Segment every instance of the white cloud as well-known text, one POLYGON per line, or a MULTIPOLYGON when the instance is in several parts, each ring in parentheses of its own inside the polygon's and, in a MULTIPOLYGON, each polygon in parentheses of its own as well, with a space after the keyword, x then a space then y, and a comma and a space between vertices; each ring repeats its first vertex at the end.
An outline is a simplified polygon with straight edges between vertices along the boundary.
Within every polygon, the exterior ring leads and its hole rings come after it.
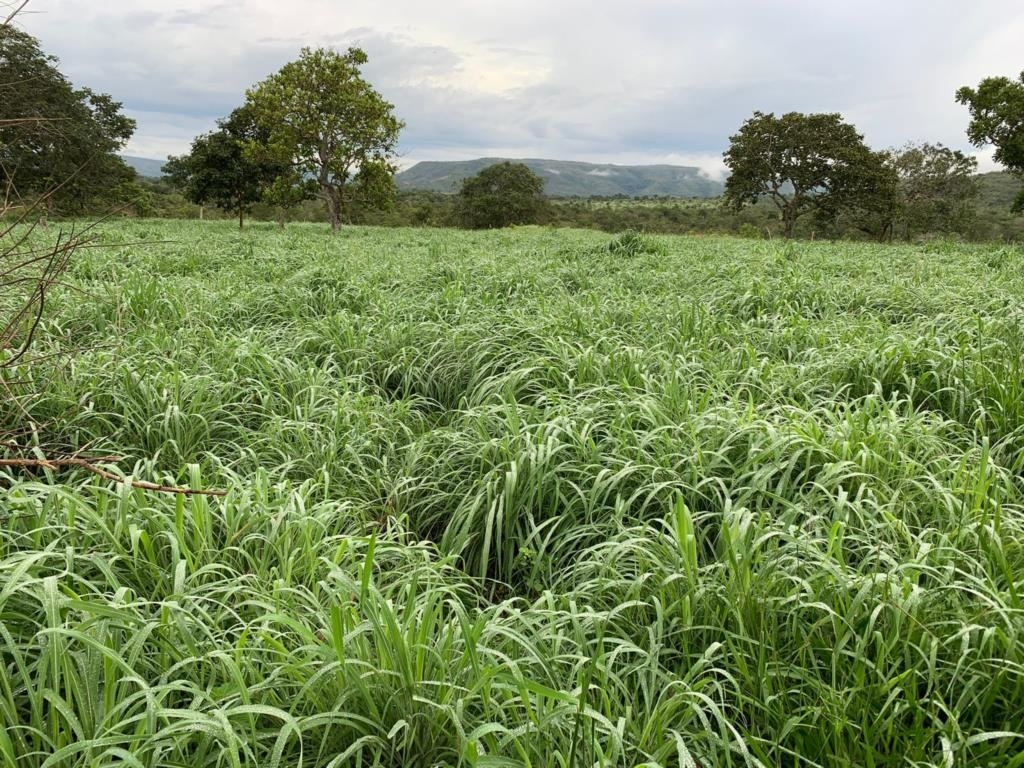
POLYGON ((994 149, 990 148, 986 148, 968 153, 977 159, 978 165, 978 169, 979 173, 984 173, 1005 170, 1003 166, 995 161, 993 157, 994 149))
POLYGON ((605 0, 439 0, 435 2, 356 0, 223 0, 111 0, 32 0, 33 13, 21 23, 63 61, 63 69, 74 82, 112 93, 140 123, 131 151, 156 157, 186 149, 190 139, 240 103, 245 89, 297 56, 301 46, 362 44, 371 58, 365 72, 407 123, 401 146, 403 166, 420 159, 462 159, 482 156, 543 157, 617 163, 666 163, 692 165, 717 178, 722 174, 721 154, 731 135, 753 111, 840 111, 880 148, 921 139, 967 150, 965 109, 952 98, 956 88, 993 74, 1015 74, 1024 65, 1019 52, 1024 33, 1024 7, 1016 0, 978 0, 968 8, 959 0, 863 0, 855 5, 794 0, 770 4, 754 0, 637 0, 627 4, 605 0))
POLYGON ((174 113, 166 113, 147 111, 137 111, 128 109, 126 114, 136 120, 139 126, 145 126, 145 130, 137 131, 124 149, 125 154, 164 160, 168 155, 179 154, 188 149, 190 138, 208 131, 211 127, 204 118, 191 118, 174 113), (182 134, 189 138, 183 145, 182 134))

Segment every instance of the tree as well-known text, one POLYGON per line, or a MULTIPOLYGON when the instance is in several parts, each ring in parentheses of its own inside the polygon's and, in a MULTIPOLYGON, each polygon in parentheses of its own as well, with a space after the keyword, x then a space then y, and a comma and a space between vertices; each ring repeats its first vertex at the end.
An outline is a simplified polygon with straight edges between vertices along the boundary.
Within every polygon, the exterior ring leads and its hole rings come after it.
POLYGON ((870 158, 863 167, 857 184, 841 194, 829 204, 814 213, 816 219, 823 227, 833 227, 837 234, 845 232, 851 227, 865 233, 880 243, 893 239, 896 223, 901 209, 900 200, 900 180, 895 168, 889 163, 890 155, 885 152, 872 152, 870 158))
POLYGON ((825 217, 832 217, 844 207, 866 203, 882 189, 886 175, 882 169, 883 157, 869 149, 853 126, 844 122, 839 114, 806 114, 790 112, 777 119, 773 113, 755 112, 730 139, 730 147, 723 155, 731 173, 725 184, 725 202, 737 210, 766 196, 778 208, 786 237, 792 237, 799 216, 812 212, 825 217))
MULTIPOLYGON (((1016 81, 1006 77, 993 77, 982 80, 977 89, 962 87, 956 92, 956 100, 968 107, 971 117, 967 132, 968 137, 975 146, 993 145, 995 149, 994 159, 1018 176, 1024 177, 1024 71, 1016 81)), ((1011 209, 1017 212, 1024 212, 1024 188, 1022 188, 1011 209)))
MULTIPOLYGON (((45 379, 27 374, 24 368, 40 361, 28 355, 39 330, 51 290, 59 285, 77 248, 83 245, 88 235, 73 229, 59 233, 50 246, 32 234, 40 219, 38 211, 53 198, 54 189, 34 189, 36 199, 23 206, 18 205, 13 169, 18 160, 40 160, 31 154, 45 147, 36 134, 41 130, 52 128, 53 123, 45 111, 47 104, 42 98, 36 104, 32 99, 47 94, 57 85, 58 96, 74 95, 69 86, 53 65, 54 59, 42 55, 34 39, 16 30, 10 25, 27 4, 28 0, 7 4, 0 13, 0 180, 3 184, 3 197, 0 201, 0 214, 7 214, 14 208, 21 209, 0 224, 0 389, 4 394, 0 414, 0 447, 5 453, 18 448, 18 440, 24 438, 40 449, 39 429, 28 414, 25 403, 35 392, 34 384, 45 379), (39 78, 30 88, 16 78, 26 75, 39 78), (33 142, 28 149, 22 148, 22 139, 33 142)), ((56 106, 67 106, 74 99, 61 99, 56 106)))
POLYGON ((20 198, 45 196, 48 208, 80 213, 96 202, 102 202, 112 189, 135 178, 135 173, 116 155, 134 132, 135 122, 121 113, 121 104, 105 94, 97 93, 87 88, 75 89, 58 70, 56 58, 42 52, 37 39, 9 24, 0 26, 0 182, 9 194, 20 198))
POLYGON ((548 210, 548 203, 544 193, 544 180, 523 164, 506 161, 485 168, 476 175, 463 181, 458 197, 459 217, 464 227, 477 229, 506 227, 515 224, 537 223, 548 210))
POLYGON ((364 166, 382 168, 392 175, 395 169, 391 163, 403 123, 393 115, 394 106, 388 102, 361 76, 360 67, 367 62, 367 55, 360 48, 350 48, 343 54, 332 50, 303 48, 299 60, 291 62, 247 92, 247 102, 262 123, 270 128, 269 146, 302 178, 311 177, 316 181, 319 196, 326 202, 332 230, 338 230, 350 204, 355 180, 364 166))
POLYGON ((363 165, 353 180, 351 193, 350 208, 353 221, 374 222, 374 215, 394 210, 397 190, 392 167, 388 164, 375 162, 363 165))
POLYGON ((869 234, 880 241, 895 237, 908 238, 916 234, 943 232, 966 232, 976 216, 976 199, 980 190, 975 176, 977 160, 940 144, 913 144, 881 153, 882 166, 873 170, 874 182, 863 187, 868 193, 857 199, 847 201, 846 207, 840 213, 839 229, 853 227, 869 234))
POLYGON ((314 181, 300 176, 288 167, 284 167, 281 172, 262 189, 262 202, 278 207, 278 224, 284 229, 290 211, 305 201, 315 196, 316 187, 314 181))
POLYGON ((915 233, 942 232, 964 232, 977 214, 975 205, 979 192, 976 176, 977 159, 939 144, 917 144, 911 144, 890 152, 887 162, 896 172, 898 179, 898 193, 896 225, 905 237, 915 233))
POLYGON ((192 142, 190 154, 169 158, 164 168, 164 176, 175 186, 182 190, 188 200, 201 205, 210 204, 237 215, 240 228, 244 226, 244 217, 254 204, 262 199, 265 190, 277 183, 279 178, 290 171, 289 167, 276 161, 266 153, 260 154, 252 151, 252 145, 266 138, 266 132, 246 109, 237 109, 228 118, 218 122, 218 130, 198 137, 192 142))

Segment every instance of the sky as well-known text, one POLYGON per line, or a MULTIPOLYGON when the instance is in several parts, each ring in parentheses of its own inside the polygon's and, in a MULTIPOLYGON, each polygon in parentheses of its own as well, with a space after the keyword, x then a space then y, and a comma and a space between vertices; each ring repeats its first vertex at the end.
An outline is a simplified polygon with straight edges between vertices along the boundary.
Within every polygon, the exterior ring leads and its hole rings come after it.
MULTIPOLYGON (((1015 76, 1024 69, 1024 2, 1013 0, 595 0, 30 0, 19 24, 61 61, 61 70, 76 85, 112 94, 139 126, 125 153, 156 159, 187 151, 190 141, 243 102, 245 90, 297 57, 302 46, 362 47, 370 57, 363 73, 407 124, 401 136, 399 164, 492 156, 638 164, 663 163, 697 166, 718 177, 729 138, 753 112, 840 112, 877 149, 923 140, 973 152, 964 134, 968 111, 954 100, 955 89, 993 75, 1015 76)), ((979 153, 981 170, 994 170, 989 151, 979 153)))

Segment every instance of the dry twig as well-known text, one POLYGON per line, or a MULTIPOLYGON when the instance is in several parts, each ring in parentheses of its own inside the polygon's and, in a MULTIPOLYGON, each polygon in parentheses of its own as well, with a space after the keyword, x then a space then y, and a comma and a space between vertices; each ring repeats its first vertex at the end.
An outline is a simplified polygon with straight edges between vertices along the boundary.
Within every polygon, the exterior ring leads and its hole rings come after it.
POLYGON ((55 459, 0 458, 0 467, 38 468, 55 470, 61 467, 77 467, 85 469, 106 479, 119 483, 128 484, 133 488, 156 492, 188 495, 198 495, 220 497, 226 496, 227 492, 222 490, 203 490, 155 484, 145 481, 132 480, 116 474, 98 466, 93 462, 104 461, 116 461, 119 457, 97 457, 89 459, 73 457, 55 459))

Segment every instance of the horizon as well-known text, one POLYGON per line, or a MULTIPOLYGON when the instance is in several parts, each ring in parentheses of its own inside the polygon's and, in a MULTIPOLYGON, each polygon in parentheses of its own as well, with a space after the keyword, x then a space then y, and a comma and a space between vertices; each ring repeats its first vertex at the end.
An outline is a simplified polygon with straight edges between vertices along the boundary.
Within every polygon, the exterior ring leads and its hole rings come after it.
POLYGON ((61 70, 76 85, 111 94, 139 124, 125 151, 128 155, 156 160, 187 151, 191 141, 242 102, 245 90, 297 56, 300 47, 361 45, 370 57, 363 73, 406 121, 397 158, 403 170, 421 161, 467 160, 488 157, 562 160, 600 164, 688 166, 720 178, 728 139, 753 112, 840 112, 877 150, 917 142, 941 143, 979 157, 979 171, 996 170, 989 150, 976 151, 966 139, 967 111, 953 101, 955 89, 988 76, 1020 72, 1019 40, 1024 38, 1024 9, 1009 0, 985 0, 965 12, 959 2, 911 0, 897 6, 872 0, 855 8, 823 7, 808 0, 795 0, 780 10, 745 0, 733 0, 728 10, 718 3, 647 0, 627 9, 613 4, 564 3, 553 9, 538 2, 492 4, 486 10, 454 0, 427 8, 404 1, 385 8, 358 0, 339 10, 320 0, 297 0, 286 12, 269 0, 227 0, 213 4, 196 0, 137 0, 127 12, 81 0, 47 0, 33 0, 18 24, 61 60, 61 70), (879 34, 879 17, 892 32, 879 34), (828 57, 817 55, 826 43, 828 57))
MULTIPOLYGON (((460 160, 437 160, 426 158, 400 168, 397 173, 405 172, 418 165, 425 163, 467 163, 484 160, 508 161, 517 162, 542 162, 575 163, 598 166, 608 166, 628 168, 660 167, 692 169, 698 171, 703 178, 722 183, 727 176, 727 170, 723 169, 723 176, 717 178, 698 166, 667 163, 629 163, 599 162, 584 160, 568 160, 560 158, 479 156, 460 160)), ((983 168, 981 162, 974 175, 983 175, 991 173, 1009 173, 1006 169, 996 163, 992 162, 992 168, 983 168)), ((167 159, 136 155, 126 152, 120 152, 119 157, 152 162, 166 163, 167 159)))

